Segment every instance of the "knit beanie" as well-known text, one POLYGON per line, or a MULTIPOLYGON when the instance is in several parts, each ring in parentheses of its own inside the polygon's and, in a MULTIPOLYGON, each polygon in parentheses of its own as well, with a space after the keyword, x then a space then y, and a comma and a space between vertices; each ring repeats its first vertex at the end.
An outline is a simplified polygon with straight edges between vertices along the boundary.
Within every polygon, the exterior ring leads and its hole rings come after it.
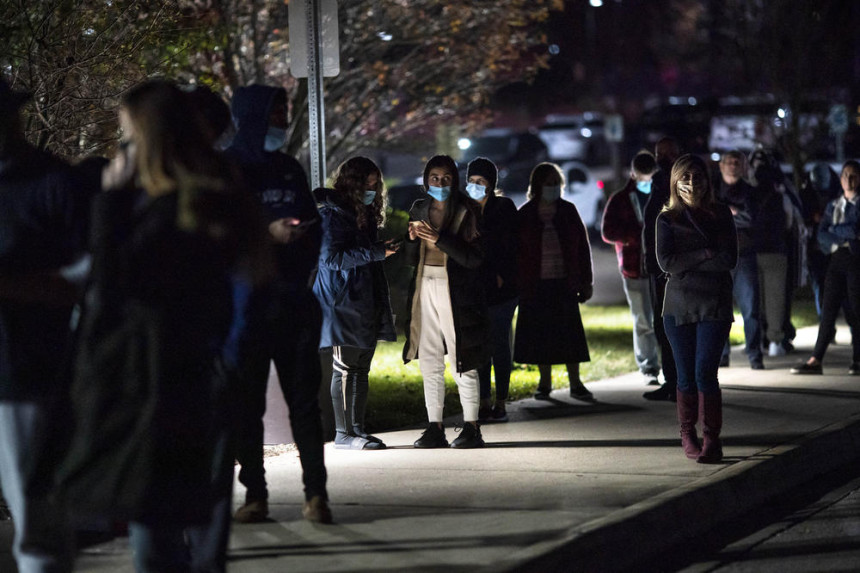
POLYGON ((484 157, 477 157, 468 164, 467 173, 467 179, 472 176, 480 176, 487 180, 489 184, 487 191, 487 195, 492 195, 496 188, 498 173, 496 165, 490 160, 484 157))

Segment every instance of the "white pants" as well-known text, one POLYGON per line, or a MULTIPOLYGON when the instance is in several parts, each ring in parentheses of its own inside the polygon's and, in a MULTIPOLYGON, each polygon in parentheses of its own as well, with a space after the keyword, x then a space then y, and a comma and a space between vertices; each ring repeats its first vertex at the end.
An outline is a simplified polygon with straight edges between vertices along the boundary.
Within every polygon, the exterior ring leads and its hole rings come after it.
POLYGON ((72 530, 65 511, 52 497, 34 497, 26 494, 26 465, 40 444, 46 422, 43 408, 35 403, 3 401, 0 405, 0 482, 13 519, 15 531, 13 551, 20 573, 57 573, 72 571, 73 551, 72 530))
MULTIPOLYGON (((420 296, 421 328, 418 349, 419 364, 423 379, 425 399, 429 422, 441 422, 443 418, 445 387, 444 377, 445 369, 445 348, 456 358, 456 337, 446 267, 425 266, 422 279, 420 296)), ((478 417, 479 397, 479 385, 477 369, 458 374, 455 367, 456 359, 449 360, 453 378, 457 384, 465 422, 476 421, 478 417)))

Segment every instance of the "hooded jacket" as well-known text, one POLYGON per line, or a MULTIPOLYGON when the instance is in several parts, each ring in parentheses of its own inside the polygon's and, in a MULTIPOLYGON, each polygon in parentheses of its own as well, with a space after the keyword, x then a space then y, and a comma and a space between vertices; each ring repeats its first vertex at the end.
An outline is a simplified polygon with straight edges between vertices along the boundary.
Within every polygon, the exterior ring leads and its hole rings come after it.
POLYGON ((256 197, 263 209, 264 217, 268 223, 288 216, 311 225, 300 240, 286 245, 276 245, 274 249, 279 281, 289 289, 307 289, 311 287, 313 273, 317 263, 321 237, 318 211, 303 168, 297 160, 281 152, 269 152, 264 149, 264 144, 269 125, 269 119, 276 96, 286 92, 281 88, 258 85, 239 87, 232 101, 232 113, 237 126, 237 134, 225 154, 240 165, 247 187, 256 197))
POLYGON ((396 341, 396 336, 387 280, 384 273, 385 246, 378 238, 376 226, 363 231, 358 228, 355 214, 348 208, 338 203, 336 193, 328 188, 314 192, 323 198, 320 206, 323 234, 318 271, 314 285, 314 292, 321 305, 323 321, 320 343, 320 349, 335 346, 347 346, 361 348, 374 348, 377 340, 396 341))

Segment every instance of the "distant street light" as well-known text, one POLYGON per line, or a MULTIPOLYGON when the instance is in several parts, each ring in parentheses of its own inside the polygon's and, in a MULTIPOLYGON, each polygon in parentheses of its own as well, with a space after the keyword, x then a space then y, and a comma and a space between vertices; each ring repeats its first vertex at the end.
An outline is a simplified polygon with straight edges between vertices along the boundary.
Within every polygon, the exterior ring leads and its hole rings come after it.
POLYGON ((471 140, 467 138, 460 138, 457 143, 457 145, 459 149, 464 151, 470 147, 471 147, 471 140))
POLYGON ((589 3, 592 7, 599 7, 603 6, 603 1, 601 0, 590 0, 589 3))

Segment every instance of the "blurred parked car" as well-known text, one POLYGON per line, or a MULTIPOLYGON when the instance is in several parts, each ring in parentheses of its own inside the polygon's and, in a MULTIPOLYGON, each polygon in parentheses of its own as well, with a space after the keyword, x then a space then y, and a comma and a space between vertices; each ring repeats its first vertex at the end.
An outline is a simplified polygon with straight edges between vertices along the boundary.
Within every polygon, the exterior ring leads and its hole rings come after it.
POLYGON ((579 161, 567 161, 560 165, 565 176, 567 184, 564 198, 574 204, 587 228, 599 232, 601 224, 603 211, 606 203, 606 182, 612 178, 612 168, 608 166, 602 166, 590 167, 579 161))
POLYGON ((605 138, 605 123, 602 114, 594 112, 586 112, 582 114, 568 115, 559 115, 551 114, 546 117, 546 123, 539 128, 538 135, 548 148, 549 157, 551 161, 560 162, 572 160, 578 160, 590 165, 608 162, 609 148, 605 138))
POLYGON ((480 136, 471 140, 462 140, 461 148, 465 146, 461 163, 461 182, 465 187, 465 174, 468 163, 476 157, 481 156, 489 158, 498 166, 499 174, 497 186, 506 193, 524 193, 527 188, 531 171, 536 165, 549 159, 547 147, 536 134, 529 132, 518 132, 507 129, 488 129, 480 136))

